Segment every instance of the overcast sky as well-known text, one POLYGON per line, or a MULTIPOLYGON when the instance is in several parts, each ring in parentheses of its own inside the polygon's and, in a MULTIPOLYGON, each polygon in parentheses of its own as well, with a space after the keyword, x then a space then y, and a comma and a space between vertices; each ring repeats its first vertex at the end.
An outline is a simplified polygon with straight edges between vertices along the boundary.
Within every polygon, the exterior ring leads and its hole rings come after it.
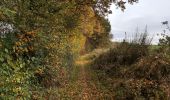
POLYGON ((154 36, 153 42, 154 44, 158 42, 158 38, 160 38, 155 34, 160 33, 161 33, 165 27, 166 26, 162 26, 161 23, 163 21, 169 21, 170 23, 170 0, 139 0, 139 3, 132 5, 127 4, 126 7, 127 9, 123 12, 119 9, 115 9, 117 8, 113 5, 111 8, 113 12, 113 14, 109 15, 109 19, 112 27, 112 31, 111 32, 114 36, 114 41, 121 41, 125 36, 125 32, 127 32, 127 34, 129 37, 133 35, 135 33, 137 26, 140 32, 144 32, 145 27, 147 24, 148 28, 148 32, 149 32, 151 37, 154 36))

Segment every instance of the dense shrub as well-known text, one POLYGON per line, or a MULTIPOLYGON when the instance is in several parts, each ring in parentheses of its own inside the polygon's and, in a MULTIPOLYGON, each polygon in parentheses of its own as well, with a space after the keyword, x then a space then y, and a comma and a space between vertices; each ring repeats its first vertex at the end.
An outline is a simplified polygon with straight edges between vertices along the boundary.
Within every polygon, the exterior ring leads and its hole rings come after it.
POLYGON ((139 61, 132 66, 132 67, 129 71, 132 75, 133 73, 132 77, 137 78, 145 78, 151 80, 166 80, 164 79, 168 80, 170 77, 169 78, 170 74, 170 60, 166 57, 161 56, 163 55, 154 55, 146 57, 140 59, 140 61, 139 61))
POLYGON ((73 66, 74 60, 74 54, 70 46, 71 44, 69 40, 70 34, 71 29, 76 28, 71 25, 77 26, 77 21, 74 16, 78 16, 74 13, 69 13, 71 9, 69 8, 71 4, 69 1, 68 3, 56 1, 58 2, 54 3, 51 0, 47 2, 43 0, 39 1, 29 1, 31 2, 23 1, 18 2, 10 0, 12 1, 2 1, 3 8, 2 10, 0 6, 0 21, 1 19, 0 26, 1 30, 0 30, 3 35, 0 39, 0 68, 1 66, 0 73, 1 76, 0 81, 0 99, 41 99, 42 95, 47 95, 46 93, 42 94, 45 91, 42 89, 47 89, 53 87, 57 87, 65 84, 66 78, 68 77, 68 73, 65 73, 73 66), (10 28, 10 31, 1 31, 10 28), (16 7, 12 6, 16 4, 16 7), (52 4, 54 6, 48 6, 52 4), (74 23, 68 23, 69 21, 74 23), (65 4, 67 6, 65 9, 65 4), (60 13, 61 7, 62 11, 60 13))
POLYGON ((148 45, 131 44, 127 43, 122 43, 120 44, 116 47, 101 55, 96 59, 95 58, 94 64, 94 68, 98 69, 102 69, 105 70, 105 69, 115 71, 111 68, 116 68, 120 66, 127 66, 132 64, 139 60, 142 57, 148 55, 149 51, 148 49, 148 45))
POLYGON ((120 99, 127 100, 140 100, 138 99, 145 100, 168 100, 168 94, 166 90, 165 92, 165 87, 169 86, 167 85, 169 84, 163 84, 161 85, 155 81, 144 79, 137 80, 135 79, 127 79, 129 80, 125 80, 117 84, 117 86, 115 86, 114 90, 116 94, 115 97, 115 99, 120 100, 120 99))
POLYGON ((34 74, 40 70, 43 70, 43 66, 39 63, 41 62, 38 57, 34 56, 30 56, 26 59, 25 60, 25 56, 16 56, 15 54, 19 54, 17 52, 14 54, 14 50, 12 47, 14 46, 12 46, 15 40, 14 35, 13 37, 12 33, 6 35, 8 36, 0 40, 2 40, 2 45, 0 55, 0 63, 1 67, 0 72, 1 77, 0 80, 1 80, 0 85, 1 83, 0 91, 1 99, 17 99, 15 98, 22 99, 30 99, 32 95, 33 95, 31 91, 31 87, 34 88, 39 84, 37 80, 36 81, 35 76, 34 74), (35 83, 37 84, 32 84, 35 83))
MULTIPOLYGON (((131 64, 127 64, 125 63, 121 64, 120 62, 122 62, 115 57, 116 53, 112 51, 112 53, 108 52, 98 57, 102 60, 101 60, 96 63, 96 59, 95 61, 94 68, 93 68, 96 72, 99 78, 99 81, 106 85, 106 84, 110 84, 109 87, 106 86, 109 90, 114 91, 115 95, 115 99, 119 100, 121 99, 125 100, 148 99, 148 100, 152 99, 165 100, 169 100, 170 96, 169 93, 170 85, 169 87, 170 71, 170 59, 165 56, 161 54, 158 54, 141 56, 135 61, 131 64), (106 77, 108 79, 110 78, 114 80, 112 80, 106 81, 106 77), (101 76, 101 73, 105 73, 103 74, 101 76), (107 62, 102 62, 105 61, 107 62)), ((131 58, 125 58, 128 60, 131 58)))
MULTIPOLYGON (((58 50, 63 51, 60 49, 56 49, 56 47, 50 44, 55 42, 51 40, 53 39, 51 34, 45 34, 41 32, 37 31, 27 32, 18 32, 14 31, 10 33, 6 33, 5 37, 1 38, 0 37, 1 42, 0 53, 0 75, 2 76, 0 79, 1 80, 0 85, 1 85, 0 90, 1 99, 17 99, 15 98, 22 99, 40 99, 42 96, 41 92, 37 92, 45 88, 60 86, 60 85, 65 84, 66 72, 66 66, 71 65, 68 67, 72 67, 71 63, 73 63, 73 61, 68 62, 68 64, 65 63, 64 59, 68 58, 68 56, 72 57, 64 52, 66 51, 60 52, 60 54, 64 57, 63 59, 59 58, 59 53, 55 52, 59 52, 58 50), (49 42, 49 38, 51 39, 49 42)), ((63 48, 66 50, 68 49, 63 48)))
POLYGON ((161 53, 165 53, 163 54, 170 58, 170 36, 165 34, 161 34, 163 35, 163 37, 159 39, 159 43, 160 49, 158 50, 160 54, 161 53))
POLYGON ((116 47, 112 48, 106 52, 100 55, 96 58, 92 64, 92 69, 96 72, 100 82, 104 85, 111 91, 115 92, 115 99, 118 100, 137 100, 139 99, 144 100, 142 99, 150 100, 154 99, 159 100, 169 100, 170 96, 169 90, 170 88, 169 84, 170 74, 170 61, 167 50, 168 46, 162 46, 166 48, 167 49, 161 50, 163 49, 161 48, 156 48, 156 50, 150 50, 150 45, 145 35, 140 35, 144 38, 135 39, 131 41, 133 42, 127 43, 125 40, 123 43, 119 43, 116 47), (156 52, 159 51, 162 50, 162 51, 163 52, 156 52), (110 80, 106 80, 106 79, 106 78, 110 80))

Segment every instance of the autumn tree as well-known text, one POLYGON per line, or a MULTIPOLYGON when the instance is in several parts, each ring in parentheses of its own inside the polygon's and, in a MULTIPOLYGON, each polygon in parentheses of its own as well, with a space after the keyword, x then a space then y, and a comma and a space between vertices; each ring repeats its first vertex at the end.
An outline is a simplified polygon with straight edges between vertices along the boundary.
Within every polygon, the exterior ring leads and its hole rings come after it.
MULTIPOLYGON (((77 55, 79 51, 77 48, 81 49, 86 39, 89 38, 93 40, 92 43, 95 46, 101 43, 96 39, 107 36, 110 30, 110 26, 108 22, 105 18, 106 15, 110 13, 109 7, 113 4, 119 7, 123 10, 125 9, 125 2, 122 0, 1 0, 0 5, 0 24, 4 24, 8 29, 10 24, 12 27, 12 31, 6 32, 5 38, 0 38, 1 42, 0 51, 0 74, 2 77, 0 78, 1 82, 0 83, 2 87, 0 89, 1 90, 0 95, 3 94, 2 99, 7 98, 15 99, 15 97, 19 97, 27 99, 32 99, 35 94, 33 90, 38 91, 37 87, 38 88, 43 87, 49 88, 47 87, 57 86, 61 85, 66 77, 66 79, 69 75, 63 74, 71 70, 67 70, 72 67, 74 63, 75 55, 77 55), (97 34, 99 33, 105 33, 103 34, 97 34)), ((128 2, 132 4, 138 0, 128 0, 128 2)), ((0 28, 0 29, 4 29, 4 26, 0 28)))

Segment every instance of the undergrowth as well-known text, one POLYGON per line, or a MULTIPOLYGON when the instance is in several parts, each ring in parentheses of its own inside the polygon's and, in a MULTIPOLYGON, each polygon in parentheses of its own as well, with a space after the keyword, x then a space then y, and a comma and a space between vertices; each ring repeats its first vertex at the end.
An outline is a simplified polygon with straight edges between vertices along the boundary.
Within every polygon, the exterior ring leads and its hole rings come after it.
POLYGON ((140 39, 135 39, 131 42, 125 42, 125 41, 121 43, 114 48, 112 48, 106 52, 98 56, 94 61, 91 66, 99 80, 100 83, 112 93, 113 93, 115 99, 118 100, 136 100, 141 99, 141 100, 145 99, 150 100, 169 100, 170 98, 169 92, 170 86, 169 87, 170 71, 170 62, 169 55, 164 53, 165 52, 158 52, 160 48, 150 50, 150 44, 146 41, 148 41, 145 35, 141 35, 140 39))

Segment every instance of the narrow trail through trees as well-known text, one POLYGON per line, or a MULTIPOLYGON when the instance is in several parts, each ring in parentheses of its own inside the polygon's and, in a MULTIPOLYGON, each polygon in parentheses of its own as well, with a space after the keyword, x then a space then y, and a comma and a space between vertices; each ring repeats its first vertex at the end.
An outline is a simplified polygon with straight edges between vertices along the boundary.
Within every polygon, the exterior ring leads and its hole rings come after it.
POLYGON ((46 98, 50 98, 47 100, 114 100, 113 97, 113 93, 109 90, 103 86, 103 84, 99 81, 100 79, 97 75, 95 71, 92 68, 91 64, 93 60, 94 59, 90 59, 93 58, 94 54, 90 54, 92 53, 81 56, 75 61, 75 65, 72 69, 70 76, 67 83, 63 86, 58 88, 54 88, 50 91, 53 93, 46 98))
POLYGON ((84 57, 80 57, 80 59, 76 61, 76 65, 77 65, 79 69, 78 80, 77 80, 80 85, 82 89, 81 92, 82 92, 81 95, 81 100, 104 100, 106 99, 113 100, 110 96, 100 89, 100 87, 95 80, 96 80, 98 79, 92 80, 94 79, 92 74, 93 74, 92 70, 90 69, 90 65, 91 61, 90 60, 82 59, 84 57))
POLYGON ((92 83, 90 74, 88 70, 87 71, 87 66, 89 62, 90 61, 84 60, 78 60, 76 63, 76 65, 79 67, 80 71, 79 69, 78 79, 78 83, 81 84, 82 89, 82 93, 80 94, 82 94, 82 98, 80 99, 85 100, 89 100, 93 98, 94 100, 95 96, 93 95, 96 95, 97 98, 97 92, 98 92, 96 88, 94 83, 92 83), (93 93, 95 92, 96 94, 93 93))

